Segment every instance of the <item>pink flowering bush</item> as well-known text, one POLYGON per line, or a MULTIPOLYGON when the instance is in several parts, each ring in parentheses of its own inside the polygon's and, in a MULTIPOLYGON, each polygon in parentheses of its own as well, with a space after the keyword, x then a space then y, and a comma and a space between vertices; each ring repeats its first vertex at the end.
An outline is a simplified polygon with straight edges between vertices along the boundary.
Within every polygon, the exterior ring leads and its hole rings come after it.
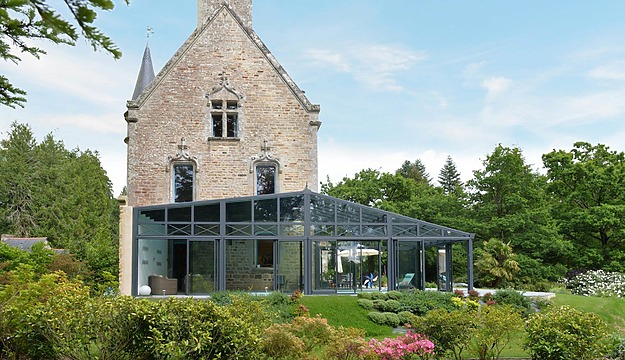
POLYGON ((394 339, 386 338, 381 342, 376 339, 370 339, 368 347, 365 351, 365 355, 376 355, 377 358, 384 360, 395 360, 412 359, 415 355, 422 359, 426 358, 430 355, 434 354, 434 344, 428 338, 409 329, 407 333, 394 339))

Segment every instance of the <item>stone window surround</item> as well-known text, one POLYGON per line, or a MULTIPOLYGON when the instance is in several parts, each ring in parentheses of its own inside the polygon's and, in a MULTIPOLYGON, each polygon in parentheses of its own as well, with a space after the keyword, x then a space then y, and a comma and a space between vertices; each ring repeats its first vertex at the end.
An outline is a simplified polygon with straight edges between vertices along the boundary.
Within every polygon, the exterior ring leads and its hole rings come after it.
POLYGON ((193 202, 196 198, 198 181, 197 176, 200 169, 199 162, 196 156, 191 156, 188 151, 188 146, 184 137, 182 137, 179 144, 177 146, 178 150, 175 156, 168 156, 167 163, 165 170, 167 174, 171 173, 171 177, 169 183, 170 189, 169 194, 171 203, 175 203, 175 173, 174 168, 176 165, 189 164, 193 166, 193 189, 192 194, 193 202))

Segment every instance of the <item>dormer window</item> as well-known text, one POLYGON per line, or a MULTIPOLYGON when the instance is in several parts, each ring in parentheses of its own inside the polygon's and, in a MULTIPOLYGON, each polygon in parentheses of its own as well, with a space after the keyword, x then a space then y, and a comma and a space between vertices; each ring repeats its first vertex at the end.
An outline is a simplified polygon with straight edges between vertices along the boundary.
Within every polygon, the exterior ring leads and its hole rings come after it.
POLYGON ((211 121, 212 137, 217 138, 238 138, 238 119, 239 103, 235 100, 214 100, 210 99, 210 111, 211 121))

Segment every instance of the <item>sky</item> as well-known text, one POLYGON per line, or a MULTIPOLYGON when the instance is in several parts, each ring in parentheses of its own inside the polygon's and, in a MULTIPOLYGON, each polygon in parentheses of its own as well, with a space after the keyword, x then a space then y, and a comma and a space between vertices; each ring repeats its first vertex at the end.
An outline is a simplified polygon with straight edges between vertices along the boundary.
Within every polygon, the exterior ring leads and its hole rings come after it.
MULTIPOLYGON (((435 182, 447 156, 451 156, 465 181, 483 166, 482 161, 498 145, 521 148, 527 163, 542 172, 541 155, 556 149, 571 150, 576 141, 605 144, 617 152, 625 149, 625 1, 556 0, 552 1, 450 0, 253 0, 253 28, 313 104, 321 104, 319 140, 319 179, 337 182, 367 168, 393 173, 406 160, 420 159, 435 182)), ((133 92, 146 42, 147 26, 155 31, 148 41, 157 74, 197 26, 196 0, 132 0, 128 6, 117 0, 114 11, 100 13, 95 23, 116 42, 124 55, 119 61, 80 40, 76 47, 40 43, 49 53, 38 60, 25 54, 18 65, 0 61, 0 73, 29 93, 25 109, 0 107, 0 132, 5 136, 12 122, 29 123, 39 141, 50 132, 70 149, 97 151, 117 195, 126 183, 125 106, 133 92)))

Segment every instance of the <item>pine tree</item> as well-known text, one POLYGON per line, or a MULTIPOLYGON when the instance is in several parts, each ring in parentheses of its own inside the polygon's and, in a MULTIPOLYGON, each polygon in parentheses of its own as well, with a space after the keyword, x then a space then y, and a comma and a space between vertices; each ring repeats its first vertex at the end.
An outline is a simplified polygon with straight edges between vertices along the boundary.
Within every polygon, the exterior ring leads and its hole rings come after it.
POLYGON ((406 160, 402 165, 395 173, 406 178, 415 180, 418 183, 423 183, 430 184, 431 180, 426 170, 425 166, 420 159, 417 159, 413 162, 406 160))
POLYGON ((452 156, 448 156, 444 165, 441 170, 439 175, 438 180, 445 193, 448 194, 455 193, 460 188, 464 185, 460 179, 460 174, 457 170, 456 166, 451 157, 452 156))

